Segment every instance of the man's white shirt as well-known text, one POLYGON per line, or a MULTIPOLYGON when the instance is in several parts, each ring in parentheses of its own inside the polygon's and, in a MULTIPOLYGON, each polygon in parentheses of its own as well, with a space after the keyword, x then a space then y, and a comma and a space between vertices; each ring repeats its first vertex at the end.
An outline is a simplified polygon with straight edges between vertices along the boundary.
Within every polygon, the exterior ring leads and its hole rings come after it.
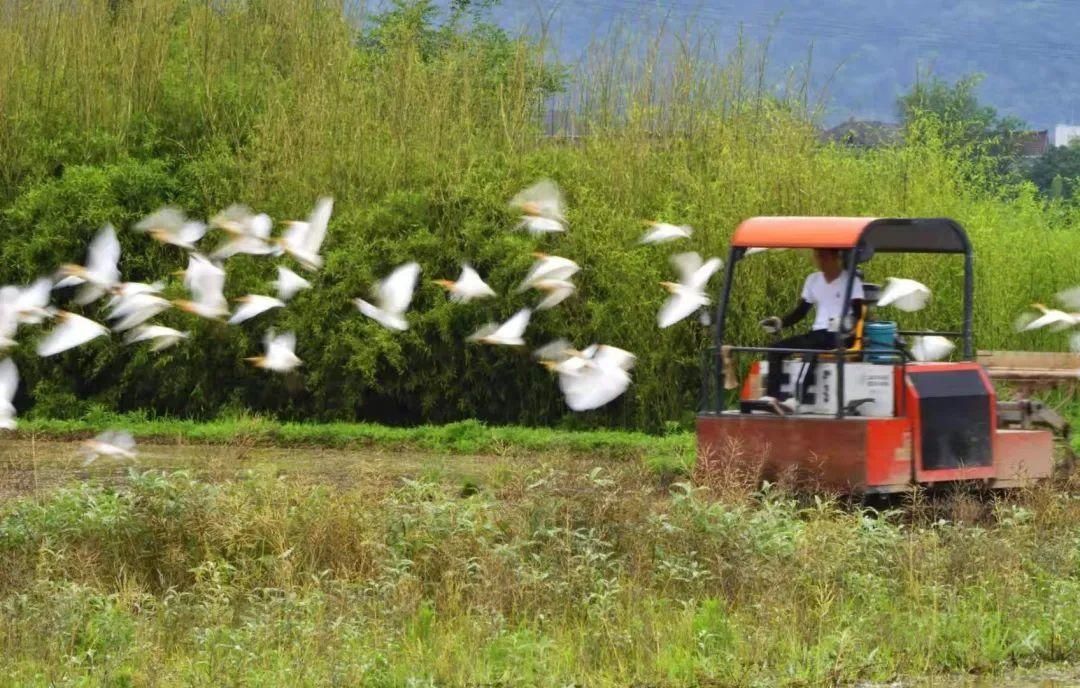
MULTIPOLYGON (((848 279, 847 272, 842 270, 832 282, 827 282, 823 273, 819 271, 811 274, 806 278, 802 291, 801 298, 815 307, 815 317, 812 330, 827 330, 833 332, 839 331, 842 317, 845 312, 844 295, 848 279)), ((851 299, 864 299, 863 282, 856 276, 852 286, 851 299)))

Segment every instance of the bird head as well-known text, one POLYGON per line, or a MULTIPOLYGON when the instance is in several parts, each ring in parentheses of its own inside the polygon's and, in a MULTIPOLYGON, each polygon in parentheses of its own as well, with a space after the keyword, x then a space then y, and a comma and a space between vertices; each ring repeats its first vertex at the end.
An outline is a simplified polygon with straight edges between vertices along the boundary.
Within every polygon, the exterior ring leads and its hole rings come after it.
POLYGON ((674 294, 681 286, 679 283, 667 281, 661 281, 659 284, 666 290, 670 293, 674 294))
POLYGON ((549 257, 549 255, 545 253, 537 251, 535 251, 531 253, 532 256, 538 259, 544 259, 549 257))
POLYGON ((443 287, 448 291, 451 291, 453 288, 455 283, 453 281, 445 279, 440 279, 436 280, 433 280, 433 283, 443 287))
POLYGON ((1049 311, 1048 307, 1041 303, 1033 303, 1031 307, 1045 314, 1049 311))
POLYGON ((256 367, 265 367, 266 357, 264 356, 256 356, 252 357, 246 357, 244 360, 252 363, 256 367))

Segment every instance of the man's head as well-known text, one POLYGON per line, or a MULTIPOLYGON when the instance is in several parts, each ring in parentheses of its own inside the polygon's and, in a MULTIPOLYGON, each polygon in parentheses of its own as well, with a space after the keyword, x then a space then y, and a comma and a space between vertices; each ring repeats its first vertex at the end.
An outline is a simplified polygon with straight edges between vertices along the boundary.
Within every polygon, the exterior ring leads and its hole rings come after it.
POLYGON ((842 268, 841 251, 837 249, 814 249, 813 254, 814 263, 818 269, 827 275, 834 275, 839 273, 842 268))

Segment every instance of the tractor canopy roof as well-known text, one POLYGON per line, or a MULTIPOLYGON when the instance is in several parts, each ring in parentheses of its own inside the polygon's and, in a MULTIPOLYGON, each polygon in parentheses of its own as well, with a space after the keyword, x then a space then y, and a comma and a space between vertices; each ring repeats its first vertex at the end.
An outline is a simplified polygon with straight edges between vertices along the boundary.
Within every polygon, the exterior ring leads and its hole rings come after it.
POLYGON ((954 253, 970 253, 970 244, 962 227, 955 221, 945 218, 878 218, 856 217, 772 217, 764 216, 747 219, 738 226, 731 241, 732 248, 832 248, 846 250, 861 247, 870 254, 874 252, 954 253))

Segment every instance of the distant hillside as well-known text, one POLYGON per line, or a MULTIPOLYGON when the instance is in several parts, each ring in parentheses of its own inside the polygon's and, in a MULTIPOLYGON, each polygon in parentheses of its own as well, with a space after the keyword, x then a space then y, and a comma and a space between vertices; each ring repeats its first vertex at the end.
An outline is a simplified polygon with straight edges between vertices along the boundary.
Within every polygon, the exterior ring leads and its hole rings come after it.
POLYGON ((575 59, 593 38, 603 36, 612 25, 619 22, 646 30, 667 16, 674 26, 684 26, 687 20, 727 42, 733 40, 741 23, 747 35, 760 38, 772 34, 770 55, 777 72, 806 60, 809 44, 813 43, 815 85, 819 90, 829 80, 827 122, 833 124, 851 117, 895 121, 895 100, 913 81, 917 65, 932 65, 937 75, 951 79, 977 71, 987 75, 981 90, 982 98, 1005 114, 1018 116, 1037 128, 1052 126, 1055 122, 1080 120, 1080 47, 1074 39, 1080 26, 1080 4, 1069 0, 956 0, 945 4, 934 0, 769 0, 676 0, 658 3, 645 0, 585 0, 580 2, 538 3, 533 0, 502 0, 491 13, 496 22, 509 29, 536 31, 541 24, 539 11, 554 12, 549 27, 563 58, 575 59))

